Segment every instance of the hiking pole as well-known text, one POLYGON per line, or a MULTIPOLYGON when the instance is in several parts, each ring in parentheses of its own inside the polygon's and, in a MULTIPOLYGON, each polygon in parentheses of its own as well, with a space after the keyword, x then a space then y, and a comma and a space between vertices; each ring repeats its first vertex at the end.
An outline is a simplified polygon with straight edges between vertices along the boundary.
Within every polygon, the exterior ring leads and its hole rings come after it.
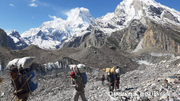
MULTIPOLYGON (((21 87, 20 89, 22 89, 28 81, 32 76, 31 74, 29 77, 21 87)), ((13 101, 13 100, 15 96, 15 94, 11 100, 12 101, 13 101)))

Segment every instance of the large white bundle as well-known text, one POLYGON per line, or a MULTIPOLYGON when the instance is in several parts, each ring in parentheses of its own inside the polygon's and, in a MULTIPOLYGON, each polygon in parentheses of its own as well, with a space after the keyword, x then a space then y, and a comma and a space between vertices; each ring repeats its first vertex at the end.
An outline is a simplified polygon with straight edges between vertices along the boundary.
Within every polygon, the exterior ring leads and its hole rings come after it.
POLYGON ((15 58, 17 59, 14 59, 10 61, 9 62, 6 67, 8 69, 10 69, 10 66, 14 65, 17 66, 17 64, 20 58, 15 58))
POLYGON ((82 73, 87 71, 87 67, 83 64, 79 64, 77 65, 78 67, 79 68, 82 70, 80 72, 82 73))
POLYGON ((83 73, 86 72, 87 68, 84 64, 78 64, 78 65, 69 65, 70 69, 76 73, 78 73, 78 69, 79 69, 80 73, 83 73), (77 68, 79 68, 77 69, 77 68))
POLYGON ((28 68, 34 61, 35 59, 35 57, 24 57, 20 59, 19 60, 17 64, 18 69, 19 68, 22 67, 24 69, 28 68))
POLYGON ((73 70, 74 69, 76 65, 69 65, 70 69, 73 70))
POLYGON ((115 70, 116 74, 119 74, 120 73, 120 69, 119 68, 115 70))

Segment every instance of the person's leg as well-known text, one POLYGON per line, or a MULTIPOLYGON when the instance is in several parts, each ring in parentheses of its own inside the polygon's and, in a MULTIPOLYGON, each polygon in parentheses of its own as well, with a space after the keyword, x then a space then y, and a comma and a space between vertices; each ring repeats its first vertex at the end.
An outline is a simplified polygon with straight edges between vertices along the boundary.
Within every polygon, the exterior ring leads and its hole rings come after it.
POLYGON ((114 96, 114 85, 112 85, 112 92, 114 96))
POLYGON ((111 96, 112 91, 112 87, 113 86, 109 85, 109 92, 111 96))
POLYGON ((114 83, 115 91, 116 89, 116 83, 114 83))
POLYGON ((117 85, 117 89, 119 89, 119 82, 117 85))
POLYGON ((19 99, 16 95, 16 101, 19 101, 19 99))
POLYGON ((29 93, 27 93, 23 95, 22 101, 27 101, 29 96, 29 93))
POLYGON ((74 101, 78 101, 79 95, 80 94, 76 91, 74 91, 73 98, 74 101))
POLYGON ((114 90, 114 85, 112 85, 112 93, 114 90))
POLYGON ((85 92, 83 91, 82 90, 80 94, 82 101, 87 101, 85 97, 85 92))
POLYGON ((22 94, 17 97, 16 96, 16 101, 27 101, 29 96, 29 93, 24 93, 26 94, 22 94))

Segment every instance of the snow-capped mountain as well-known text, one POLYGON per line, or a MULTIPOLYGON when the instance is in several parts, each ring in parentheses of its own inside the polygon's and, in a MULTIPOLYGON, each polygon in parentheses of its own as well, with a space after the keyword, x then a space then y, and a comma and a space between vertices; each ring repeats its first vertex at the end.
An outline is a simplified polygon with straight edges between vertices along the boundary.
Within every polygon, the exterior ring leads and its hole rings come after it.
MULTIPOLYGON (((10 38, 14 41, 15 47, 10 47, 13 49, 19 49, 20 50, 28 46, 21 37, 19 33, 20 32, 18 32, 14 30, 10 33, 8 33, 9 38, 10 36, 9 40, 10 40, 10 38)), ((8 43, 11 44, 13 43, 8 43)), ((9 42, 10 42, 11 41, 9 41, 9 42)))
POLYGON ((160 4, 161 3, 158 3, 153 0, 124 0, 116 7, 115 12, 106 14, 106 15, 100 18, 96 19, 96 23, 107 33, 111 34, 111 32, 113 32, 117 30, 120 30, 124 28, 128 27, 128 26, 132 20, 136 19, 139 20, 146 25, 148 24, 148 20, 146 19, 150 19, 162 24, 167 23, 169 23, 180 26, 180 12, 160 4))
POLYGON ((89 10, 85 8, 77 8, 73 9, 69 12, 67 14, 68 17, 67 20, 63 20, 63 19, 52 16, 49 17, 53 18, 53 21, 44 22, 39 28, 33 28, 28 31, 25 32, 21 34, 21 36, 25 41, 28 45, 31 44, 33 44, 39 46, 40 48, 49 49, 58 49, 63 42, 68 39, 75 35, 78 36, 84 31, 85 31, 91 22, 92 21, 94 21, 94 18, 89 14, 89 10))
POLYGON ((89 31, 89 25, 91 25, 91 27, 95 27, 100 30, 107 35, 111 36, 111 33, 128 27, 133 20, 138 20, 143 24, 148 26, 149 20, 152 20, 160 24, 164 24, 171 26, 171 25, 180 26, 180 12, 160 4, 153 0, 123 0, 116 8, 114 12, 112 13, 107 13, 106 15, 99 18, 95 19, 89 14, 89 10, 85 8, 76 8, 67 13, 68 18, 65 20, 53 16, 49 16, 54 19, 51 21, 44 22, 41 26, 37 28, 33 28, 21 34, 21 36, 25 41, 28 45, 33 44, 39 46, 40 48, 47 49, 57 49, 61 47, 62 47, 63 42, 74 41, 70 38, 80 37, 88 33, 90 33, 91 29, 89 31))
POLYGON ((65 47, 80 47, 97 46, 101 46, 107 44, 111 47, 117 46, 120 49, 131 51, 135 49, 137 45, 138 46, 142 47, 142 48, 152 46, 163 46, 160 48, 167 50, 179 50, 175 47, 178 47, 178 29, 180 29, 179 17, 180 13, 179 12, 167 7, 162 5, 158 3, 153 0, 124 0, 118 5, 113 13, 109 13, 104 16, 100 18, 97 18, 90 27, 91 32, 86 32, 86 38, 85 36, 77 37, 73 37, 69 42, 63 43, 64 48, 65 47), (151 32, 151 34, 153 38, 151 38, 157 41, 153 42, 153 40, 152 40, 148 42, 148 36, 146 32, 147 29, 152 29, 154 32, 155 30, 150 27, 155 25, 158 26, 162 26, 162 28, 158 27, 155 27, 157 31, 152 34, 151 32), (160 36, 162 33, 166 33, 166 37, 160 36), (177 40, 168 40, 168 42, 167 42, 167 38, 172 39, 177 39, 177 40), (157 36, 159 37, 153 37, 153 34, 157 36), (168 44, 166 43, 175 43, 177 44, 168 44), (171 29, 167 31, 163 29, 171 29), (167 35, 171 32, 171 36, 167 35), (143 43, 143 47, 139 43, 143 43), (172 36, 176 36, 176 38, 174 37, 172 36), (152 24, 155 23, 157 24, 152 24))

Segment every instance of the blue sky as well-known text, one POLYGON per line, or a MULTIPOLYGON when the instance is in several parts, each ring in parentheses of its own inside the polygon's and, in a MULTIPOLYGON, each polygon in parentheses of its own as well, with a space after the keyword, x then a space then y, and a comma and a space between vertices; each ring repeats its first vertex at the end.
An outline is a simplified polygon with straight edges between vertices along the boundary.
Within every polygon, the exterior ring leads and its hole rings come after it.
MULTIPOLYGON (((74 8, 79 7, 83 7, 89 9, 91 15, 95 18, 100 17, 108 13, 109 12, 114 12, 117 6, 123 0, 1 0, 0 7, 0 28, 1 28, 7 32, 14 30, 18 31, 21 35, 24 31, 30 30, 30 28, 34 28, 38 27, 44 22, 54 20, 49 16, 54 16, 59 17, 65 20, 67 16, 64 14, 68 11, 74 8)), ((157 2, 180 11, 180 0, 154 0, 157 2)))

